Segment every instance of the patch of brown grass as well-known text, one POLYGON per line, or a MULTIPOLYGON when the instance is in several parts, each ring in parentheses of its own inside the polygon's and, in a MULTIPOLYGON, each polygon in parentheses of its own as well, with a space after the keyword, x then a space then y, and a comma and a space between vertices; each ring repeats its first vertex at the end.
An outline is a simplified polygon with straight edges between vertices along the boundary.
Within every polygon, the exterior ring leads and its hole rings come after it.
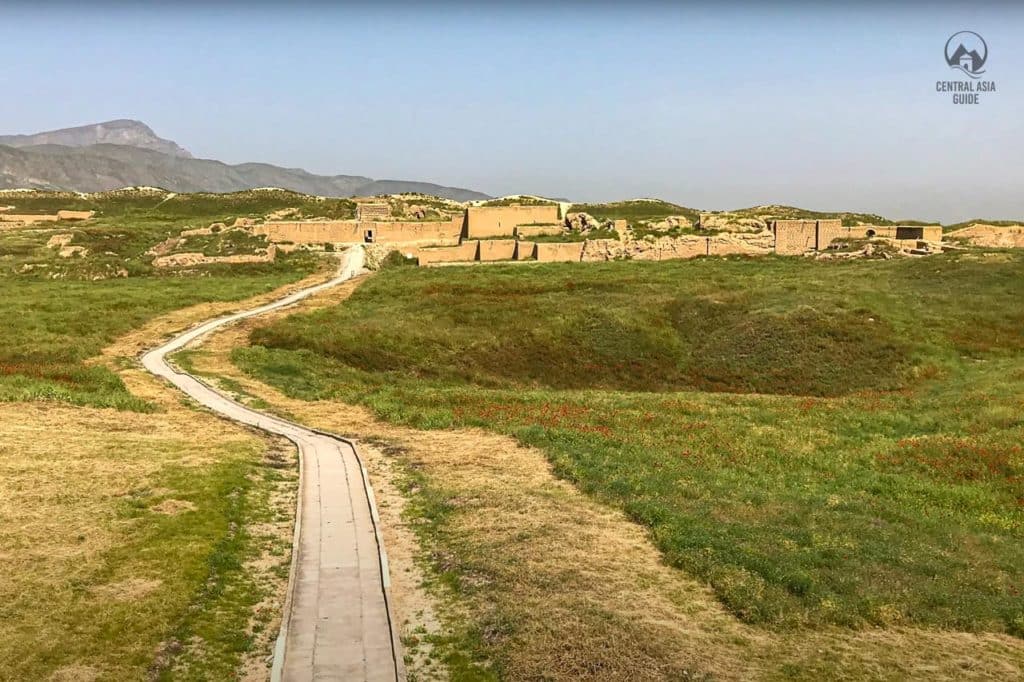
MULTIPOLYGON (((209 318, 258 305, 332 276, 325 270, 304 280, 244 302, 201 304, 162 316, 118 339, 95 360, 117 370, 131 392, 159 407, 151 414, 48 403, 0 403, 0 615, 0 679, 92 680, 145 678, 147 663, 166 649, 153 634, 167 633, 173 624, 166 602, 190 598, 160 574, 136 572, 132 565, 111 565, 109 557, 140 531, 142 521, 123 512, 126 504, 138 503, 157 515, 172 516, 195 510, 195 505, 157 483, 167 467, 195 469, 196 476, 225 461, 267 451, 267 440, 257 433, 187 405, 180 393, 149 376, 133 360, 167 336, 209 318), (89 620, 70 632, 67 614, 73 609, 89 613, 89 620), (133 636, 117 636, 107 643, 101 639, 127 626, 133 636), (123 619, 125 604, 130 604, 130 622, 110 623, 111 618, 123 619)), ((242 661, 242 679, 264 680, 287 583, 278 569, 290 556, 297 476, 294 447, 269 451, 280 478, 270 492, 274 521, 249 529, 261 552, 247 567, 268 593, 253 613, 248 630, 256 641, 242 661)))

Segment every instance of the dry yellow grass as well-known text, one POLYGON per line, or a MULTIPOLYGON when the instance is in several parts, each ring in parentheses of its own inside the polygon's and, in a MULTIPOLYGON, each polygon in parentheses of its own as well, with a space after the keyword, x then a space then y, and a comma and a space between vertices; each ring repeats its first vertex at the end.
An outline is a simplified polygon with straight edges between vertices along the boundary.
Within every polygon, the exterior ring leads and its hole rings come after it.
MULTIPOLYGON (((1013 637, 896 627, 855 631, 835 627, 779 632, 745 625, 724 611, 709 589, 677 570, 665 566, 642 528, 555 477, 542 451, 520 446, 512 439, 477 430, 418 431, 379 422, 365 409, 336 402, 297 401, 241 374, 227 358, 232 348, 246 343, 248 330, 265 319, 241 324, 211 337, 192 361, 200 372, 229 378, 247 393, 308 424, 364 439, 363 452, 386 505, 395 492, 382 477, 395 472, 395 460, 422 473, 434 488, 444 491, 454 510, 448 523, 459 555, 432 558, 461 563, 479 577, 446 622, 462 617, 481 625, 486 646, 501 659, 505 679, 623 680, 652 679, 775 679, 1018 679, 1024 676, 1024 642, 1013 637)), ((304 302, 302 309, 340 302, 358 285, 358 281, 304 302)), ((408 530, 388 525, 386 541, 408 530)), ((393 556, 394 570, 402 571, 402 561, 393 556)))
MULTIPOLYGON (((161 518, 186 517, 197 509, 167 482, 183 472, 199 481, 222 465, 241 460, 274 468, 280 481, 269 486, 271 520, 248 529, 260 553, 246 565, 248 573, 267 593, 252 615, 249 630, 255 643, 242 662, 241 678, 253 680, 267 678, 266 656, 270 651, 286 583, 279 568, 288 564, 296 485, 294 449, 273 445, 259 434, 187 405, 179 394, 134 366, 130 360, 171 333, 210 317, 259 304, 328 277, 326 272, 245 302, 206 304, 180 310, 155 320, 114 343, 98 360, 117 370, 130 390, 160 408, 151 414, 43 403, 0 403, 0 643, 0 679, 109 680, 144 679, 171 631, 194 595, 184 590, 192 579, 182 567, 196 550, 187 544, 173 545, 180 555, 149 556, 139 538, 158 529, 161 518), (133 556, 125 548, 141 549, 133 556)), ((202 642, 182 642, 168 666, 202 666, 202 642)))

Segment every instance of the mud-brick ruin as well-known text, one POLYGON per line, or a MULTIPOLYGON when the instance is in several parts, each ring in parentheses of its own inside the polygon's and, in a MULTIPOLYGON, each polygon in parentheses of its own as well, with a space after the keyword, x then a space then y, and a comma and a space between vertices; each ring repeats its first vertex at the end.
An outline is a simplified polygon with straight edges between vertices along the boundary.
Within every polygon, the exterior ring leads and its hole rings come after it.
POLYGON ((40 223, 68 222, 88 220, 96 214, 92 211, 60 210, 53 214, 14 214, 7 212, 7 206, 0 210, 0 223, 4 223, 0 227, 20 227, 34 225, 40 223))
POLYGON ((942 227, 937 225, 919 226, 843 225, 840 219, 804 220, 757 220, 723 221, 720 214, 702 214, 696 226, 683 216, 668 218, 639 237, 625 219, 601 222, 584 213, 569 213, 570 204, 532 203, 492 206, 472 206, 450 210, 434 219, 423 219, 424 211, 413 209, 415 218, 393 216, 388 202, 358 201, 355 220, 270 220, 253 228, 254 233, 286 248, 327 246, 339 248, 355 244, 384 244, 418 260, 421 267, 453 263, 508 261, 583 262, 618 260, 666 260, 710 255, 809 254, 824 257, 854 257, 861 254, 840 251, 847 243, 871 240, 898 252, 922 256, 942 249, 942 227))

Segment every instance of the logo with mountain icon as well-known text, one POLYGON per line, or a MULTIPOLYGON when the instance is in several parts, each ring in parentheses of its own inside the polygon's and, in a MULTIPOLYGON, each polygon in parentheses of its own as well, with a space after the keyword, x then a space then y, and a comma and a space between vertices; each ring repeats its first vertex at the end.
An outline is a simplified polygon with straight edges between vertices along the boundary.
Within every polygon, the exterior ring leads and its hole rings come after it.
POLYGON ((961 70, 972 78, 979 78, 984 72, 983 68, 988 56, 988 48, 983 38, 977 33, 970 31, 961 31, 951 36, 945 45, 945 58, 950 68, 961 70))

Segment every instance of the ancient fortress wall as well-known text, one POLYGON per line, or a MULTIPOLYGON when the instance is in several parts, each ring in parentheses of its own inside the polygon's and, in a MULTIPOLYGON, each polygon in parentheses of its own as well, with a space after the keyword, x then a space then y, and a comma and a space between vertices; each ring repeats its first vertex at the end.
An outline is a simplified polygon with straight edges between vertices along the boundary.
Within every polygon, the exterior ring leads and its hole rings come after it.
POLYGON ((911 241, 942 242, 942 225, 914 226, 898 226, 861 225, 853 226, 832 225, 831 221, 819 221, 817 244, 817 251, 825 250, 835 240, 864 239, 874 237, 911 241))
POLYGON ((717 256, 736 255, 765 255, 771 253, 773 249, 770 237, 756 234, 747 235, 738 233, 734 235, 717 235, 708 238, 707 247, 707 255, 717 256))
POLYGON ((455 216, 449 221, 386 221, 363 223, 374 231, 374 241, 380 243, 387 243, 425 245, 431 244, 446 245, 458 245, 462 231, 464 220, 462 216, 455 216))
POLYGON ((152 261, 152 265, 159 268, 180 267, 214 264, 245 264, 274 262, 278 248, 272 243, 263 254, 245 254, 225 256, 207 256, 200 252, 187 252, 158 257, 152 261))
POLYGON ((456 246, 418 248, 414 254, 418 259, 421 266, 445 262, 464 262, 477 260, 480 242, 476 240, 467 240, 456 246))
POLYGON ((372 242, 408 245, 458 245, 464 218, 457 216, 448 221, 291 221, 269 222, 253 227, 254 234, 267 236, 271 242, 316 243, 365 243, 372 234, 372 242))
POLYGON ((91 218, 95 215, 95 211, 86 211, 58 210, 56 214, 12 214, 5 212, 0 212, 0 222, 15 222, 27 225, 43 222, 72 221, 86 220, 91 218))
POLYGON ((272 242, 315 243, 363 243, 363 232, 359 222, 353 221, 324 221, 312 222, 292 221, 290 222, 268 222, 253 228, 254 235, 264 235, 272 242))
POLYGON ((581 261, 585 242, 556 243, 546 243, 542 242, 536 244, 536 259, 540 262, 577 262, 581 261))
POLYGON ((466 214, 467 234, 469 238, 481 238, 505 236, 510 237, 514 236, 516 228, 521 225, 528 225, 536 223, 560 223, 559 207, 555 205, 540 205, 536 206, 506 206, 484 207, 468 207, 466 214))
POLYGON ((816 246, 817 250, 825 250, 832 241, 839 239, 849 238, 848 233, 851 228, 842 226, 841 220, 828 220, 818 221, 816 241, 816 246))
POLYGON ((772 222, 772 230, 775 235, 775 252, 782 255, 798 255, 815 250, 817 243, 817 221, 811 220, 778 220, 772 222))
POLYGON ((2 213, 0 216, 0 222, 7 222, 20 223, 25 225, 29 225, 40 222, 57 222, 59 219, 57 215, 29 215, 2 213))
POLYGON ((490 239, 480 241, 479 250, 479 260, 484 261, 488 261, 511 260, 515 258, 517 241, 513 239, 490 239))
POLYGON ((75 221, 80 220, 86 220, 92 218, 96 212, 93 211, 58 210, 56 215, 59 220, 75 221))
POLYGON ((517 260, 530 260, 536 258, 536 243, 531 241, 523 241, 521 240, 517 242, 515 258, 517 260))

